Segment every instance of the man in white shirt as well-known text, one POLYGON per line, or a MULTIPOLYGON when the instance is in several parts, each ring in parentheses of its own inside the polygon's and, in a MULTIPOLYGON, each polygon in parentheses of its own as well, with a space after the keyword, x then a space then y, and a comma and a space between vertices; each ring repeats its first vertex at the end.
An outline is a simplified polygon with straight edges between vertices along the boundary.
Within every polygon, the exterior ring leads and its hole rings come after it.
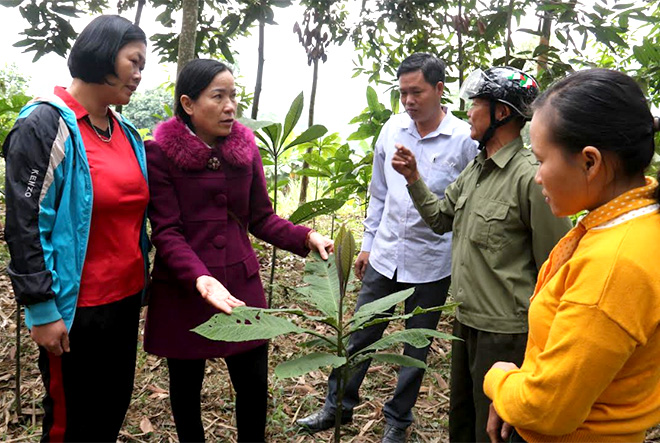
MULTIPOLYGON (((445 65, 440 59, 426 53, 416 53, 405 59, 397 70, 401 100, 407 113, 395 115, 384 125, 375 147, 369 206, 364 224, 365 230, 361 250, 355 263, 355 275, 363 281, 356 308, 398 291, 412 287, 416 290, 405 302, 405 312, 409 313, 417 306, 427 308, 444 304, 450 283, 451 255, 451 234, 437 235, 424 223, 409 197, 405 179, 392 168, 391 161, 399 143, 414 151, 420 173, 433 192, 442 198, 446 186, 450 184, 477 154, 477 145, 470 137, 469 125, 451 114, 441 105, 445 76, 445 65)), ((383 443, 405 442, 406 430, 413 420, 412 410, 417 398, 424 373, 422 369, 404 366, 400 368, 395 394, 383 407, 386 422, 383 443)), ((328 380, 328 394, 323 409, 305 418, 298 420, 298 424, 313 433, 333 427, 337 394, 337 371, 333 371, 328 380)), ((342 423, 351 422, 353 409, 359 402, 358 391, 369 366, 368 361, 352 372, 344 393, 342 423)), ((381 323, 351 335, 348 350, 353 353, 380 339, 388 324, 381 323)), ((440 314, 435 312, 412 317, 406 321, 406 328, 436 328, 440 314)), ((425 362, 429 347, 419 349, 405 344, 404 354, 425 362)))

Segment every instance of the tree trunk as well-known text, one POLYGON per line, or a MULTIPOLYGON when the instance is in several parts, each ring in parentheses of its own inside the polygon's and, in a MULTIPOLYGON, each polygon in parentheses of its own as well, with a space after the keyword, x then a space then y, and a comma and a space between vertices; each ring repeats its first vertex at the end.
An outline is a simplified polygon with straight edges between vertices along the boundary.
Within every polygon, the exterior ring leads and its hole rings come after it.
POLYGON ((20 362, 21 350, 21 327, 22 323, 21 316, 21 306, 17 304, 16 307, 16 338, 15 371, 15 409, 16 415, 20 418, 22 414, 21 395, 21 366, 20 362))
MULTIPOLYGON (((549 48, 551 30, 552 26, 552 15, 550 11, 545 11, 541 20, 541 30, 540 45, 544 45, 549 48)), ((548 58, 546 53, 543 53, 538 56, 537 61, 537 74, 540 74, 541 71, 547 69, 547 64, 548 58)))
POLYGON ((140 22, 143 8, 146 2, 146 0, 138 0, 137 5, 137 9, 135 18, 134 23, 138 27, 140 22))
POLYGON ((182 22, 181 33, 179 39, 179 43, 177 63, 177 78, 184 65, 195 58, 196 36, 198 17, 198 0, 182 0, 182 22))
POLYGON ((262 83, 264 63, 264 45, 265 23, 264 19, 259 19, 259 36, 258 59, 257 75, 252 108, 251 114, 251 118, 255 120, 257 119, 259 103, 262 87, 262 83))
MULTIPOLYGON (((311 127, 314 123, 314 118, 315 102, 318 78, 318 68, 319 60, 314 58, 313 63, 314 68, 313 73, 313 80, 310 99, 308 127, 311 127)), ((306 203, 309 179, 307 176, 303 176, 301 182, 299 205, 306 203)), ((304 161, 302 167, 303 170, 309 167, 308 163, 304 161)), ((311 153, 313 148, 311 147, 307 149, 307 154, 311 153)))
MULTIPOLYGON (((459 89, 461 88, 464 80, 464 66, 463 62, 464 56, 463 52, 464 52, 462 37, 463 20, 462 13, 462 0, 458 0, 458 17, 459 17, 457 29, 458 45, 458 53, 459 85, 459 89)), ((460 110, 465 110, 465 100, 462 98, 460 98, 459 107, 460 110)))
POLYGON ((511 23, 514 5, 514 0, 510 0, 509 7, 507 13, 507 32, 505 46, 505 60, 504 64, 507 66, 509 65, 511 45, 511 23))
MULTIPOLYGON (((138 0, 137 5, 137 9, 135 18, 134 23, 138 27, 140 22, 143 8, 146 2, 146 0, 138 0)), ((122 113, 123 109, 123 105, 116 105, 115 108, 116 112, 121 113, 122 113)))

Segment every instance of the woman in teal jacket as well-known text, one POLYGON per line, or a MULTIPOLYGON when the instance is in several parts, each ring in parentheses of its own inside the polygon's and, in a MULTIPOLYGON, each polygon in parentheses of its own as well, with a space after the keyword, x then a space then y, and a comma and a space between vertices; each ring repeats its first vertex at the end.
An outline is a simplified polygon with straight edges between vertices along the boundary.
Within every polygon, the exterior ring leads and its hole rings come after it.
POLYGON ((46 390, 42 441, 116 441, 130 400, 133 384, 140 305, 146 281, 148 241, 145 228, 148 191, 144 146, 135 128, 108 107, 113 104, 127 104, 140 81, 146 53, 146 36, 140 28, 118 16, 100 16, 93 20, 78 37, 67 60, 73 80, 68 88, 56 87, 53 97, 35 99, 22 110, 3 147, 6 163, 6 237, 11 257, 8 269, 17 301, 25 307, 26 323, 40 350, 39 365, 46 390))

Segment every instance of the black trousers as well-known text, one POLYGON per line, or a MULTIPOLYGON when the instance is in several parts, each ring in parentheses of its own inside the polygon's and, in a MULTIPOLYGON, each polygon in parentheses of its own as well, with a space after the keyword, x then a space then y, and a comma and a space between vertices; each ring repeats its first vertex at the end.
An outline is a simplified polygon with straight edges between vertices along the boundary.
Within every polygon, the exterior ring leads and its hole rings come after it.
POLYGON ((45 413, 43 424, 42 442, 116 442, 131 399, 134 379, 139 318, 141 302, 140 293, 119 301, 101 306, 77 308, 72 327, 69 333, 70 351, 58 357, 40 347, 39 366, 46 391, 43 404, 45 413))
POLYGON ((483 381, 486 373, 496 361, 507 361, 512 362, 520 366, 524 358, 527 338, 527 333, 515 334, 505 334, 486 332, 469 327, 455 320, 453 331, 453 335, 461 339, 452 341, 452 353, 450 387, 449 431, 451 442, 490 442, 486 430, 489 408, 491 401, 483 391, 483 381))
MULTIPOLYGON (((414 292, 404 303, 404 313, 410 313, 417 307, 428 308, 445 304, 450 281, 450 277, 428 283, 414 284, 398 282, 395 274, 392 279, 385 277, 368 264, 362 283, 355 310, 357 311, 362 305, 375 301, 395 292, 414 287, 414 292)), ((417 401, 425 370, 408 366, 400 366, 398 374, 397 384, 393 397, 384 404, 383 411, 387 423, 399 428, 407 428, 413 421, 412 409, 417 401)), ((346 385, 342 402, 343 415, 347 417, 352 416, 352 411, 359 403, 359 389, 365 377, 371 361, 369 360, 356 367, 346 385)), ((352 354, 372 344, 382 337, 388 323, 384 322, 361 330, 351 335, 349 339, 348 352, 352 354)), ((422 328, 436 329, 440 316, 440 312, 432 312, 411 317, 404 322, 406 329, 422 328)), ((328 389, 324 409, 332 414, 336 412, 339 376, 336 369, 331 372, 328 382, 328 389)), ((405 343, 403 354, 425 362, 430 345, 420 349, 405 343)), ((392 307, 387 313, 392 314, 396 308, 392 307)))
MULTIPOLYGON (((249 351, 225 358, 232 384, 236 393, 236 417, 239 442, 265 442, 265 434, 268 388, 268 345, 266 344, 249 351)), ((170 377, 170 399, 179 442, 204 442, 205 438, 201 415, 201 390, 204 377, 205 359, 188 360, 167 358, 170 377)))

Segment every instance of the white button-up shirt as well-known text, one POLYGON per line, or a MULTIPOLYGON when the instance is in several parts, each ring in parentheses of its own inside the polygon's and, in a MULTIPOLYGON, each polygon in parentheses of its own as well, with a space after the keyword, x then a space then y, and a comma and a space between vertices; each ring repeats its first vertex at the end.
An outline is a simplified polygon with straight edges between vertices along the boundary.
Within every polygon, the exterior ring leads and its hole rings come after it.
POLYGON ((394 170, 390 163, 396 150, 395 144, 400 143, 412 151, 416 157, 418 171, 432 192, 443 198, 445 189, 478 153, 477 143, 470 138, 470 129, 468 124, 454 116, 444 108, 446 114, 438 128, 422 138, 417 131, 414 121, 405 113, 392 116, 382 129, 375 147, 372 177, 369 189, 370 195, 367 217, 363 223, 365 229, 361 250, 370 252, 369 262, 376 271, 391 279, 397 271, 397 281, 408 283, 423 283, 435 281, 449 276, 451 268, 451 233, 440 235, 434 233, 425 223, 415 208, 407 190, 405 178, 394 170))

